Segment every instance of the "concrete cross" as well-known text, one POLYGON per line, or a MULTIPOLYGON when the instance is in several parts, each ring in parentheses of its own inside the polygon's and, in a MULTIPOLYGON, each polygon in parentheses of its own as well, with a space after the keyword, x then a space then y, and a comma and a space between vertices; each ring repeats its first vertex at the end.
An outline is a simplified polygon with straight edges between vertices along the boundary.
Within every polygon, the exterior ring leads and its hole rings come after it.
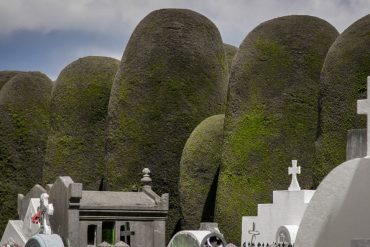
POLYGON ((135 232, 130 230, 130 226, 128 222, 127 222, 123 228, 123 230, 122 228, 120 232, 121 240, 123 241, 129 245, 131 244, 131 241, 130 236, 136 235, 135 234, 135 232))
POLYGON ((257 235, 260 235, 260 232, 255 229, 256 228, 255 226, 255 222, 253 222, 252 229, 247 232, 251 235, 252 235, 251 241, 251 245, 253 244, 255 239, 257 235))
MULTIPOLYGON (((367 115, 367 143, 370 139, 370 100, 369 102, 370 96, 370 76, 368 76, 367 79, 367 99, 359 100, 357 102, 357 113, 359 114, 363 114, 367 115)), ((367 144, 367 148, 367 152, 366 157, 369 157, 370 155, 370 145, 367 144)))
POLYGON ((297 178, 297 174, 301 174, 301 168, 299 165, 297 168, 297 160, 292 160, 292 167, 289 167, 288 170, 288 174, 293 176, 292 177, 291 183, 288 189, 290 191, 300 191, 301 189, 298 182, 297 178))

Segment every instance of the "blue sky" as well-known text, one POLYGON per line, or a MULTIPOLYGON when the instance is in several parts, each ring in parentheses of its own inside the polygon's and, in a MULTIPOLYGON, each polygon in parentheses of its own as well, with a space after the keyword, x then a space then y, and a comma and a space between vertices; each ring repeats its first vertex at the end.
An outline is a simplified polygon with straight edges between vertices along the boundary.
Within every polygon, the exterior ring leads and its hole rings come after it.
POLYGON ((140 20, 153 10, 164 8, 186 8, 194 10, 208 17, 217 25, 225 42, 237 46, 252 29, 262 22, 276 17, 293 14, 306 14, 315 16, 325 19, 333 25, 341 32, 356 20, 370 13, 370 0, 186 0, 53 0, 0 0, 0 70, 13 70, 40 71, 46 73, 51 79, 55 80, 62 69, 71 62, 81 57, 91 55, 97 55, 121 58, 126 44, 133 30, 140 20))

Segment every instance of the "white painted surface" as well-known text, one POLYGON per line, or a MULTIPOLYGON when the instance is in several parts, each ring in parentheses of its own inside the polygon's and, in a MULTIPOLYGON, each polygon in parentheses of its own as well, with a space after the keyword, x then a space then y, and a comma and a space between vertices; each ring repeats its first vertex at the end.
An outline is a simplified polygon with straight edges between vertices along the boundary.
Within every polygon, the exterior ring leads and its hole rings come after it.
POLYGON ((25 246, 26 242, 28 239, 24 236, 22 232, 22 228, 23 222, 20 220, 10 220, 8 223, 6 228, 3 234, 0 245, 2 246, 8 242, 9 241, 11 241, 19 245, 20 246, 25 246))
POLYGON ((40 205, 40 199, 38 198, 31 198, 30 202, 25 215, 22 230, 23 234, 25 235, 27 239, 38 233, 40 228, 40 224, 33 224, 31 220, 32 216, 36 214, 37 210, 37 209, 40 205))
POLYGON ((32 216, 36 214, 37 209, 40 205, 40 198, 31 198, 30 202, 27 209, 24 221, 18 220, 10 220, 8 223, 1 240, 1 245, 6 244, 10 239, 16 243, 21 246, 25 246, 26 243, 29 238, 38 233, 40 228, 40 224, 33 224, 31 220, 32 216))
MULTIPOLYGON (((248 216, 242 218, 242 245, 245 241, 247 247, 249 242, 252 240, 252 235, 247 232, 252 229, 253 223, 255 221, 255 230, 259 231, 260 234, 255 236, 254 243, 271 243, 276 242, 276 234, 279 227, 286 225, 291 229, 293 229, 295 225, 298 228, 308 204, 316 191, 312 190, 307 190, 293 191, 286 190, 282 191, 273 191, 273 204, 258 204, 258 216, 248 216)), ((291 238, 293 244, 295 240, 295 233, 291 238)))
POLYGON ((298 232, 295 247, 349 247, 352 239, 370 239, 370 158, 360 158, 347 161, 333 169, 325 178, 319 186, 307 209, 298 232))

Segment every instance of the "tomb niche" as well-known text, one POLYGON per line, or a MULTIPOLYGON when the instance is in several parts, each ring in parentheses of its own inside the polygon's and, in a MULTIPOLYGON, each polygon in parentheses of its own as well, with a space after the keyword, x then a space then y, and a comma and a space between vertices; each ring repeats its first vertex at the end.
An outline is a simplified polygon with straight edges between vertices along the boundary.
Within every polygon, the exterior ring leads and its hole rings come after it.
POLYGON ((257 202, 262 203, 271 201, 270 191, 284 188, 288 185, 286 181, 282 179, 286 162, 292 158, 300 160, 305 172, 301 179, 301 184, 306 188, 311 188, 311 166, 315 149, 317 118, 318 113, 317 108, 320 70, 329 47, 334 41, 338 34, 334 27, 322 19, 309 16, 287 16, 278 18, 262 23, 249 33, 240 46, 233 63, 229 84, 228 108, 225 115, 225 136, 221 167, 217 192, 216 211, 216 220, 219 224, 227 239, 236 244, 240 242, 241 227, 234 223, 239 222, 242 215, 252 215, 256 213, 257 202))
POLYGON ((292 160, 292 167, 288 167, 288 174, 293 176, 288 190, 273 190, 273 204, 258 204, 256 216, 246 216, 242 218, 242 246, 253 246, 253 244, 261 243, 264 246, 268 244, 273 247, 273 243, 284 244, 285 246, 294 245, 297 232, 305 211, 311 199, 315 192, 314 190, 301 190, 297 177, 297 174, 301 174, 301 167, 297 165, 297 160, 292 160))
POLYGON ((107 167, 110 189, 131 189, 137 187, 137 180, 142 167, 149 164, 153 167, 154 186, 160 193, 170 192, 170 208, 167 231, 167 238, 171 237, 173 233, 181 229, 181 221, 178 186, 182 151, 189 136, 196 126, 207 117, 224 112, 224 104, 226 99, 228 71, 222 39, 216 26, 207 18, 193 11, 184 9, 161 9, 151 13, 140 22, 134 31, 127 45, 116 77, 112 89, 108 112, 107 167))
POLYGON ((182 209, 183 221, 182 229, 192 230, 198 227, 201 222, 212 222, 214 219, 214 211, 216 195, 218 174, 221 163, 221 159, 223 139, 223 133, 224 115, 220 114, 208 118, 202 121, 194 130, 187 141, 183 151, 180 166, 180 180, 179 184, 181 208, 182 209))
POLYGON ((36 183, 42 183, 42 168, 44 161, 47 138, 49 131, 49 110, 50 96, 52 88, 52 81, 45 75, 39 72, 23 72, 17 74, 4 85, 0 92, 0 189, 0 232, 3 232, 7 220, 15 216, 17 206, 16 197, 17 193, 24 193, 31 188, 36 183))
POLYGON ((365 127, 364 119, 356 115, 356 100, 365 97, 366 93, 366 78, 370 73, 370 43, 368 37, 370 30, 370 15, 367 15, 354 23, 341 33, 330 48, 324 63, 321 74, 320 87, 320 119, 318 132, 319 136, 317 140, 317 158, 313 169, 315 186, 337 165, 346 160, 346 135, 348 130, 353 129, 360 129, 365 127))
POLYGON ((104 165, 105 151, 105 134, 107 110, 112 83, 119 64, 118 60, 107 57, 89 56, 77 60, 65 67, 59 75, 53 90, 51 102, 51 132, 48 139, 47 150, 44 168, 43 180, 45 184, 52 182, 59 176, 68 174, 76 181, 84 183, 85 189, 91 189, 98 190, 102 179, 104 175, 105 163, 104 165))

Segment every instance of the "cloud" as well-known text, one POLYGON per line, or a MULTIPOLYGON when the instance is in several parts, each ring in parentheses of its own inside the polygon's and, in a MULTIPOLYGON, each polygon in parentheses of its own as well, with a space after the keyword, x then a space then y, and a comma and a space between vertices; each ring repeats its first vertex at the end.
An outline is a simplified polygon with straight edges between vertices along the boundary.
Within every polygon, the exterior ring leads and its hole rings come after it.
POLYGON ((223 38, 224 42, 238 46, 249 32, 262 22, 281 16, 295 14, 305 14, 319 17, 326 20, 341 31, 358 19, 370 12, 370 0, 365 0, 0 0, 0 69, 37 70, 45 72, 54 80, 66 65, 80 57, 91 55, 111 56, 120 59, 127 42, 136 25, 151 11, 162 8, 188 8, 205 15, 217 25, 223 38))
POLYGON ((357 19, 369 13, 370 7, 370 1, 366 0, 249 0, 153 0, 66 0, 0 0, 0 35, 10 35, 15 32, 24 30, 48 32, 53 31, 79 31, 106 34, 107 33, 122 32, 131 33, 140 20, 153 10, 163 8, 188 8, 199 12, 211 19, 219 27, 224 39, 228 42, 238 45, 250 30, 262 22, 280 16, 292 14, 306 14, 320 17, 334 25, 341 32, 357 19))

